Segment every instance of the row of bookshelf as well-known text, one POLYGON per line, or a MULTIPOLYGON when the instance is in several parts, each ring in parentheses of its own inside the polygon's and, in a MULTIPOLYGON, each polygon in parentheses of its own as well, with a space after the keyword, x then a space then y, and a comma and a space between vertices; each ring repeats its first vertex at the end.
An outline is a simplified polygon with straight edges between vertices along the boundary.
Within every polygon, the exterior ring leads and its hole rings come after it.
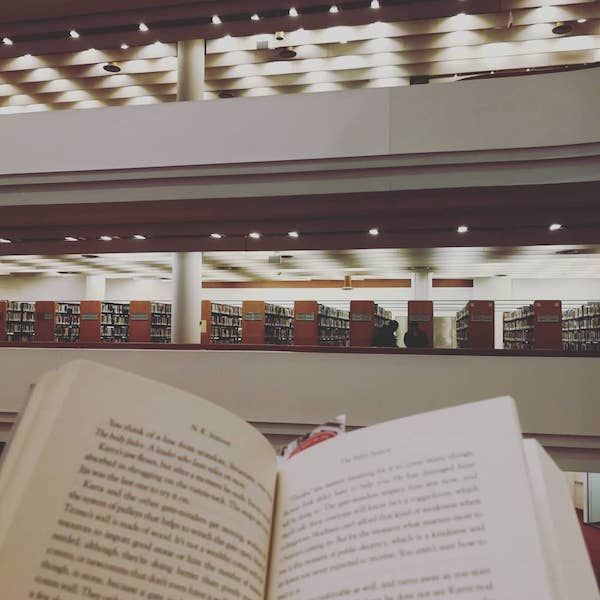
POLYGON ((563 349, 566 351, 589 352, 597 352, 600 348, 600 303, 596 302, 592 302, 563 312, 562 335, 563 349))
POLYGON ((487 301, 471 300, 457 313, 456 320, 456 329, 457 347, 463 349, 494 349, 495 325, 495 305, 493 301, 487 301))
POLYGON ((503 340, 505 349, 525 351, 532 350, 562 350, 562 319, 561 302, 557 300, 542 300, 523 307, 503 315, 503 340))

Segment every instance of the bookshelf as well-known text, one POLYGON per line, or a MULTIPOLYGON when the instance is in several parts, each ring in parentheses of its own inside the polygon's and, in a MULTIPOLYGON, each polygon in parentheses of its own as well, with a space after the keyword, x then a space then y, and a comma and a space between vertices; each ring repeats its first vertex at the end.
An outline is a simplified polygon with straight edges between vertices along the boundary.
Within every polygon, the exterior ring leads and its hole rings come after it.
POLYGON ((209 300, 203 300, 201 307, 201 317, 202 321, 201 334, 203 343, 216 344, 237 344, 241 343, 242 319, 242 307, 219 303, 215 303, 209 300))
POLYGON ((129 316, 129 303, 103 302, 101 304, 100 340, 104 342, 119 343, 128 342, 129 316))
POLYGON ((242 343, 261 345, 265 344, 290 345, 293 340, 293 309, 261 301, 244 301, 242 305, 242 343))
POLYGON ((171 343, 171 338, 172 308, 171 304, 166 303, 152 302, 151 305, 151 327, 150 340, 154 343, 171 343))
POLYGON ((51 342, 55 341, 56 327, 56 303, 53 301, 37 301, 35 304, 35 340, 41 342, 51 342))
POLYGON ((557 300, 542 300, 520 308, 512 312, 503 314, 503 330, 504 348, 510 350, 562 350, 562 323, 561 302, 557 300))
POLYGON ((350 346, 367 347, 372 346, 373 340, 377 329, 382 327, 389 322, 393 318, 391 312, 378 305, 373 301, 352 300, 350 303, 350 335, 349 333, 350 346))
POLYGON ((98 301, 85 300, 80 302, 80 341, 86 343, 97 343, 100 341, 101 329, 101 309, 102 303, 98 301))
POLYGON ((0 301, 0 341, 7 341, 6 327, 7 309, 7 301, 0 301))
MULTIPOLYGON (((129 312, 127 322, 128 327, 127 334, 127 340, 120 339, 116 341, 164 343, 171 343, 171 304, 148 301, 131 301, 129 304, 129 312)), ((120 328, 123 324, 123 319, 119 318, 117 325, 120 328)), ((120 329, 118 333, 123 333, 120 329)))
POLYGON ((8 340, 14 342, 32 342, 35 338, 35 303, 30 302, 12 301, 8 301, 6 312, 6 332, 8 340))
POLYGON ((80 335, 80 303, 72 302, 56 302, 55 313, 55 339, 59 342, 75 342, 79 341, 80 335))
POLYGON ((350 330, 349 312, 322 305, 316 301, 296 301, 294 305, 294 345, 315 346, 321 345, 334 346, 347 346, 349 342, 350 330))
POLYGON ((433 324, 433 301, 425 301, 415 300, 413 301, 408 301, 408 321, 409 327, 411 322, 415 322, 419 324, 419 329, 427 335, 427 348, 433 348, 434 331, 433 324))
POLYGON ((494 349, 495 327, 495 309, 493 301, 470 300, 462 310, 457 313, 456 320, 456 327, 457 347, 463 349, 494 349))
POLYGON ((573 309, 563 312, 562 329, 563 348, 565 351, 580 352, 596 352, 600 351, 600 302, 592 302, 573 309))

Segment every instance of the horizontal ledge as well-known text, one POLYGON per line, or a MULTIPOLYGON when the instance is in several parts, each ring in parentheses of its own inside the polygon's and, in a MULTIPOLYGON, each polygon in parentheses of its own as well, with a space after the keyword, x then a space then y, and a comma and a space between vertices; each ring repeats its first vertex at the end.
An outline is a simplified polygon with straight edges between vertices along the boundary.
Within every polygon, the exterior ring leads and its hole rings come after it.
POLYGON ((510 357, 537 358, 541 357, 554 358, 600 358, 600 352, 571 352, 544 350, 536 350, 527 352, 514 350, 477 350, 440 348, 436 349, 423 349, 360 347, 304 346, 234 344, 160 344, 127 342, 123 343, 73 343, 43 342, 21 343, 0 342, 0 349, 12 349, 23 351, 39 349, 56 348, 79 350, 80 349, 136 351, 134 350, 177 351, 241 351, 318 353, 329 354, 359 354, 409 356, 445 356, 468 357, 476 356, 487 357, 510 357))

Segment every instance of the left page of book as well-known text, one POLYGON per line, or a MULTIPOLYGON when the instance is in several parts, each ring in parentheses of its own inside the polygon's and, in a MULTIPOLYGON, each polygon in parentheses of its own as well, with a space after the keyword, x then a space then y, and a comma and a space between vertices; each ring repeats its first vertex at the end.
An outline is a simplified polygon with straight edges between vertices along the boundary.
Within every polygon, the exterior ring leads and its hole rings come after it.
POLYGON ((267 440, 250 425, 216 405, 166 385, 84 361, 76 361, 56 372, 44 398, 44 385, 34 393, 31 405, 32 419, 24 418, 24 434, 17 434, 3 465, 8 469, 0 495, 0 579, 4 596, 11 599, 68 600, 81 597, 102 600, 141 598, 163 600, 197 598, 263 600, 267 567, 276 476, 276 455, 267 440))

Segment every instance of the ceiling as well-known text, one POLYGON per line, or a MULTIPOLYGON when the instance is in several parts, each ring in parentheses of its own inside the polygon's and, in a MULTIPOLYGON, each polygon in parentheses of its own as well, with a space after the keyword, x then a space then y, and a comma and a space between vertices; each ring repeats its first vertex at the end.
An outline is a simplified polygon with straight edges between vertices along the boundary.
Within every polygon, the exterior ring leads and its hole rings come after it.
POLYGON ((26 0, 0 12, 0 38, 7 37, 14 43, 0 45, 0 113, 53 108, 78 108, 171 101, 176 98, 176 41, 206 38, 206 100, 226 96, 251 96, 407 85, 424 75, 433 83, 475 77, 534 73, 600 63, 600 3, 594 0, 380 0, 378 9, 370 8, 371 0, 338 0, 339 13, 329 13, 330 2, 322 0, 270 0, 170 1, 151 0, 92 2, 49 2, 26 0), (105 72, 101 65, 115 60, 123 70, 115 76, 105 72), (559 20, 567 23, 571 31, 557 36, 552 29, 559 20), (285 58, 280 52, 291 47, 296 55, 285 58), (299 11, 297 18, 288 15, 291 4, 299 11), (215 26, 210 20, 218 13, 223 22, 215 26), (138 31, 141 21, 150 26, 147 32, 138 31), (80 33, 78 40, 69 37, 71 28, 80 33), (250 20, 254 12, 259 20, 250 20))
MULTIPOLYGON (((600 246, 556 246, 391 249, 273 252, 206 252, 203 256, 203 280, 208 281, 228 281, 341 279, 348 274, 356 279, 386 278, 406 278, 416 269, 426 268, 437 277, 462 278, 505 276, 520 278, 600 278, 600 246)), ((97 254, 95 258, 75 254, 50 256, 5 256, 0 258, 0 275, 7 276, 74 274, 102 274, 114 278, 144 277, 171 279, 171 253, 97 254)))

